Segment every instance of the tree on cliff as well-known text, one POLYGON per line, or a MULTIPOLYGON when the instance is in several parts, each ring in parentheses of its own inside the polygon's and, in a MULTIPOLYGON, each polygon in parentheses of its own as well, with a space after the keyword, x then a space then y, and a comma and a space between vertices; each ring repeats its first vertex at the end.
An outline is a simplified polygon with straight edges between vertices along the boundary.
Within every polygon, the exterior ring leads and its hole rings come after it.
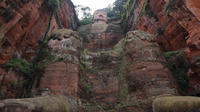
POLYGON ((60 0, 48 0, 48 4, 50 11, 50 16, 48 26, 43 39, 42 42, 42 44, 46 44, 48 40, 47 37, 47 35, 50 29, 53 16, 54 16, 54 14, 58 8, 59 8, 61 3, 60 0))
POLYGON ((77 15, 78 15, 80 20, 79 23, 81 25, 91 24, 92 22, 92 16, 90 7, 86 6, 85 6, 80 5, 76 6, 77 15))
POLYGON ((120 18, 124 7, 126 3, 128 0, 116 0, 112 5, 111 7, 110 5, 107 7, 103 9, 107 12, 109 18, 120 18))
MULTIPOLYGON (((50 38, 48 35, 49 30, 50 30, 53 17, 55 13, 59 8, 61 4, 61 0, 49 0, 44 2, 45 4, 46 2, 50 11, 49 21, 46 31, 42 40, 40 44, 40 48, 39 51, 38 51, 33 63, 33 68, 35 73, 37 70, 37 72, 41 70, 40 66, 39 65, 40 61, 44 58, 42 54, 44 53, 46 48, 47 48, 48 40, 49 42, 50 38)), ((32 86, 34 83, 36 81, 40 79, 40 74, 36 74, 38 75, 32 75, 30 79, 30 82, 27 83, 29 83, 27 89, 26 87, 27 91, 31 90, 32 86)))

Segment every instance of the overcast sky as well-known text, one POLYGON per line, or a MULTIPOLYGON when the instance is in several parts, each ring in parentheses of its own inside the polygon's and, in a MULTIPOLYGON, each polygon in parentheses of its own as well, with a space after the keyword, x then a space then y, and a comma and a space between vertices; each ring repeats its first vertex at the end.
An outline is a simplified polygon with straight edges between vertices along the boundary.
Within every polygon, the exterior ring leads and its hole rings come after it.
POLYGON ((110 4, 111 4, 116 0, 73 0, 71 1, 75 4, 73 5, 78 5, 89 6, 90 7, 92 11, 91 10, 92 15, 94 11, 98 9, 101 9, 106 7, 110 4))

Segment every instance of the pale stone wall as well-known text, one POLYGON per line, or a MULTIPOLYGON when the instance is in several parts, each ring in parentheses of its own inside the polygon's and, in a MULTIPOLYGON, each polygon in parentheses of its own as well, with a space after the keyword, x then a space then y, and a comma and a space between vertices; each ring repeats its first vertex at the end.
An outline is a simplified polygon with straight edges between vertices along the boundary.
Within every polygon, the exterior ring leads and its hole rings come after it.
POLYGON ((93 22, 95 22, 102 21, 107 22, 107 13, 103 10, 96 10, 93 15, 93 22))

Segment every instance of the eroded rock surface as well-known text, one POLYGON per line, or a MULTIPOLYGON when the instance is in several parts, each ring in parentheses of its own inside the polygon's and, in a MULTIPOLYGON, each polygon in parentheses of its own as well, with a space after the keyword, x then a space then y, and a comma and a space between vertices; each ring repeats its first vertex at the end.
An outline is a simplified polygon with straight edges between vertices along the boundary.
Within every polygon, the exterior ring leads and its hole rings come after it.
MULTIPOLYGON (((175 0, 177 1, 169 0, 156 0, 158 1, 150 0, 135 0, 127 3, 125 9, 124 13, 122 16, 122 26, 124 30, 124 31, 135 30, 141 30, 147 32, 149 32, 155 35, 156 35, 158 44, 159 44, 163 51, 173 51, 177 50, 186 49, 187 58, 188 58, 191 64, 191 68, 189 77, 190 77, 192 85, 198 85, 199 80, 199 71, 196 69, 200 69, 198 66, 199 66, 199 62, 197 61, 200 54, 199 44, 200 30, 198 26, 200 26, 199 15, 200 7, 199 8, 200 1, 194 0, 175 0)), ((196 87, 194 88, 198 88, 200 87, 196 87)))
POLYGON ((78 110, 77 103, 76 101, 71 98, 70 98, 63 96, 46 96, 44 97, 31 98, 23 99, 9 99, 2 101, 0 101, 0 111, 3 112, 76 112, 78 110))
MULTIPOLYGON (((95 103, 100 106, 106 110, 113 109, 116 111, 131 112, 133 111, 138 112, 151 112, 151 105, 153 101, 157 96, 168 95, 176 95, 177 93, 175 83, 173 79, 172 75, 169 69, 163 64, 167 62, 166 61, 156 41, 156 37, 148 33, 141 31, 132 31, 127 33, 127 36, 111 49, 103 50, 96 52, 92 52, 88 50, 83 51, 82 56, 82 73, 80 77, 81 97, 92 104, 95 103)), ((90 105, 88 105, 88 108, 91 108, 90 105)))
MULTIPOLYGON (((0 19, 1 26, 0 31, 0 64, 2 64, 9 61, 11 58, 16 57, 22 57, 28 60, 32 60, 36 53, 39 47, 38 42, 43 37, 44 33, 46 30, 48 25, 50 13, 50 9, 48 8, 47 3, 43 3, 43 0, 25 0, 27 1, 19 0, 2 0, 4 1, 0 1, 1 12, 0 19)), ((53 18, 53 20, 50 32, 53 30, 60 28, 70 28, 75 29, 77 26, 77 21, 75 13, 73 3, 69 0, 63 0, 62 6, 61 7, 57 12, 55 18, 53 18)))
MULTIPOLYGON (((0 101, 0 112, 6 112, 10 111, 15 112, 31 112, 35 111, 46 112, 78 112, 78 106, 77 102, 78 96, 79 71, 79 53, 81 45, 80 39, 76 32, 68 29, 61 29, 53 32, 51 36, 52 39, 50 40, 48 45, 49 49, 49 53, 53 58, 48 59, 48 57, 46 57, 45 61, 48 61, 46 69, 45 68, 44 73, 41 77, 37 77, 32 89, 32 95, 37 96, 44 96, 42 97, 38 97, 27 99, 20 99, 6 100, 0 101)), ((9 83, 11 84, 15 81, 23 82, 23 80, 16 80, 15 74, 13 75, 14 79, 11 79, 12 73, 8 72, 6 75, 5 83, 3 83, 3 88, 1 92, 3 92, 7 95, 16 95, 16 93, 11 93, 10 94, 11 90, 6 90, 9 92, 4 92, 4 89, 15 89, 10 87, 9 83)), ((16 98, 16 96, 10 97, 8 98, 16 98)), ((23 87, 23 84, 20 85, 23 87)), ((19 92, 21 91, 17 90, 19 92)))
POLYGON ((182 96, 167 96, 165 97, 160 97, 156 99, 153 103, 153 112, 180 112, 180 111, 183 112, 199 112, 200 102, 200 98, 198 97, 182 96))
POLYGON ((77 97, 78 90, 79 74, 79 53, 81 46, 81 42, 77 33, 71 30, 65 29, 55 30, 51 35, 52 40, 50 40, 48 45, 51 50, 52 54, 54 57, 53 61, 49 60, 50 61, 45 71, 40 80, 39 84, 39 88, 36 89, 39 90, 40 94, 59 95, 65 95, 73 97, 77 97))
MULTIPOLYGON (((151 107, 152 101, 155 97, 165 95, 173 95, 177 94, 176 88, 173 79, 172 75, 169 69, 162 63, 166 63, 166 61, 156 41, 156 38, 152 35, 148 33, 141 31, 133 31, 128 33, 127 32, 125 52, 126 50, 125 59, 126 64, 127 62, 126 69, 126 74, 125 74, 128 87, 128 100, 130 104, 134 104, 135 103, 137 105, 139 101, 140 102, 139 106, 138 111, 143 112, 151 112, 151 107)), ((133 107, 137 110, 137 106, 132 106, 133 107)))

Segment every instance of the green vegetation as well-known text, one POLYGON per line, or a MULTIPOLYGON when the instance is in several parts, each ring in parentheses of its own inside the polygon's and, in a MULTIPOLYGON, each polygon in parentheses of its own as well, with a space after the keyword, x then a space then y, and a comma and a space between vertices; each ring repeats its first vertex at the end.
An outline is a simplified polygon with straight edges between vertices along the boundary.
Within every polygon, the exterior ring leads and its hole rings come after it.
POLYGON ((125 78, 126 72, 126 66, 127 64, 126 59, 123 55, 121 65, 120 64, 120 69, 119 78, 118 78, 120 82, 120 101, 123 102, 126 100, 128 93, 128 87, 126 83, 126 76, 125 78))
POLYGON ((7 74, 3 74, 3 77, 0 84, 0 98, 1 100, 4 96, 4 93, 2 91, 2 87, 4 83, 6 75, 7 74))
POLYGON ((11 68, 16 71, 23 75, 25 77, 30 77, 30 76, 33 72, 34 71, 32 67, 32 64, 28 63, 26 60, 17 58, 13 58, 15 59, 11 59, 10 61, 3 65, 3 67, 10 68, 11 68))
POLYGON ((87 65, 86 65, 82 63, 79 64, 82 74, 80 77, 80 82, 79 82, 81 87, 84 92, 86 92, 86 94, 90 95, 92 92, 92 85, 87 81, 89 80, 88 77, 87 73, 88 71, 87 65))
POLYGON ((79 19, 79 24, 80 26, 90 24, 92 24, 92 17, 93 19, 91 12, 90 14, 91 10, 90 7, 89 7, 85 6, 87 7, 81 5, 77 5, 79 6, 76 6, 77 10, 77 12, 81 12, 83 16, 81 19, 80 21, 79 19))
POLYGON ((128 0, 121 15, 121 25, 124 32, 126 32, 132 27, 132 23, 130 24, 126 22, 129 21, 133 21, 128 19, 135 19, 134 24, 136 24, 144 14, 148 16, 149 18, 153 18, 157 21, 159 20, 158 16, 156 14, 152 9, 150 6, 149 2, 151 1, 149 0, 144 0, 144 1, 143 5, 142 10, 139 15, 138 15, 136 19, 135 18, 133 12, 135 10, 138 8, 138 0, 128 0))
MULTIPOLYGON (((118 105, 126 105, 127 103, 128 90, 128 86, 126 80, 126 68, 128 63, 127 63, 125 55, 126 55, 126 52, 127 51, 123 50, 121 56, 121 60, 120 71, 118 75, 118 79, 120 84, 119 86, 120 90, 120 104, 118 105)), ((125 48, 126 44, 126 40, 123 41, 123 47, 122 45, 123 49, 126 49, 125 48)))
POLYGON ((116 0, 113 4, 112 6, 109 6, 103 9, 107 12, 108 18, 110 20, 118 18, 120 19, 124 6, 125 5, 127 1, 131 1, 129 0, 116 0))
POLYGON ((147 15, 151 18, 152 16, 157 22, 159 20, 156 14, 152 9, 150 6, 149 2, 151 1, 149 0, 145 0, 143 6, 142 13, 147 15))
POLYGON ((131 16, 131 15, 136 7, 138 6, 136 5, 138 1, 136 0, 132 1, 134 0, 128 0, 125 5, 123 11, 121 15, 121 25, 124 32, 127 32, 132 26, 132 24, 127 24, 127 21, 129 21, 129 19, 131 16))
POLYGON ((179 51, 168 51, 170 52, 165 52, 164 55, 167 60, 170 58, 175 56, 181 52, 179 51))
POLYGON ((7 22, 8 22, 12 19, 13 19, 16 13, 10 8, 6 8, 8 9, 0 9, 0 14, 2 18, 3 16, 4 21, 7 22))
POLYGON ((164 6, 164 11, 167 15, 168 14, 170 10, 174 8, 175 0, 168 0, 168 1, 164 6))
POLYGON ((5 22, 9 22, 10 20, 14 18, 15 14, 15 12, 9 8, 7 9, 0 9, 0 14, 3 18, 5 22))
MULTIPOLYGON (((4 67, 2 68, 9 70, 7 69, 11 68, 15 71, 20 75, 23 75, 24 79, 24 81, 23 85, 24 91, 22 95, 22 98, 26 92, 27 87, 28 89, 28 85, 29 83, 27 82, 30 82, 31 76, 33 74, 34 70, 33 65, 26 61, 26 60, 18 58, 14 58, 12 59, 8 62, 0 66, 4 67)), ((2 80, 0 89, 3 85, 4 83, 4 80, 6 76, 4 74, 4 78, 2 80)), ((1 88, 0 90, 1 92, 1 88)))
POLYGON ((107 112, 104 108, 104 107, 98 104, 94 103, 90 103, 86 102, 88 103, 83 103, 82 105, 82 109, 87 112, 93 112, 101 110, 99 111, 103 112, 107 112))
POLYGON ((22 95, 22 97, 27 96, 29 92, 32 87, 33 83, 41 77, 41 74, 43 70, 47 64, 49 57, 47 56, 51 56, 47 53, 48 51, 47 46, 48 42, 50 39, 51 38, 47 35, 50 29, 51 24, 53 16, 55 12, 59 7, 61 3, 60 0, 47 0, 49 1, 44 1, 44 3, 48 4, 49 8, 51 12, 49 21, 47 29, 40 45, 39 51, 38 52, 33 62, 33 64, 28 63, 28 62, 23 59, 12 59, 7 63, 3 65, 3 66, 7 68, 11 68, 16 71, 20 74, 21 74, 25 77, 24 82, 24 91, 22 95), (31 75, 36 72, 37 72, 37 75, 31 75))
POLYGON ((89 78, 88 80, 88 74, 87 74, 89 70, 91 67, 90 63, 85 60, 87 59, 83 58, 87 56, 87 49, 84 49, 82 55, 84 56, 81 57, 79 65, 81 70, 80 81, 79 83, 81 88, 87 95, 84 95, 89 97, 92 93, 93 92, 91 83, 88 82, 89 78))
POLYGON ((79 21, 79 25, 81 26, 82 25, 92 24, 92 16, 88 18, 84 18, 84 19, 79 21))
POLYGON ((171 70, 176 81, 182 91, 187 91, 188 86, 189 84, 189 80, 187 74, 188 71, 190 67, 190 65, 187 59, 185 54, 181 51, 169 51, 171 52, 167 52, 166 51, 165 56, 168 62, 168 66, 170 70, 171 70))
POLYGON ((199 97, 185 96, 167 96, 165 97, 160 97, 155 99, 153 103, 153 106, 154 112, 199 112, 197 111, 191 111, 194 110, 198 110, 200 104, 200 100, 199 97))
POLYGON ((59 0, 48 0, 48 4, 49 8, 53 11, 55 11, 60 7, 61 3, 61 1, 59 0))
POLYGON ((60 0, 48 0, 48 5, 50 9, 51 13, 50 11, 50 16, 48 26, 46 30, 45 34, 43 38, 42 43, 40 48, 41 48, 45 47, 49 40, 48 36, 47 35, 50 29, 53 17, 56 11, 57 9, 58 11, 58 7, 59 8, 61 3, 60 0))

